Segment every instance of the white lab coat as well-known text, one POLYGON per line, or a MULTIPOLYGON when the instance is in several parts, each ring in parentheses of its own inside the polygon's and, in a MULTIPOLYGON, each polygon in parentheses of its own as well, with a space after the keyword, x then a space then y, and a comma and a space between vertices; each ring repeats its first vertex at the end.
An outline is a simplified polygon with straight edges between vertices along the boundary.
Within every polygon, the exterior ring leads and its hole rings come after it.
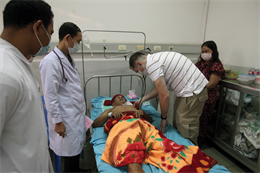
POLYGON ((44 95, 45 102, 48 114, 49 133, 50 141, 50 147, 57 155, 62 156, 73 156, 77 155, 82 151, 86 138, 85 115, 85 110, 86 112, 84 97, 82 90, 78 71, 76 69, 74 60, 72 58, 73 64, 73 68, 67 57, 56 47, 54 49, 59 56, 63 64, 65 76, 68 80, 65 84, 62 80, 63 78, 62 67, 59 60, 57 56, 53 51, 46 55, 40 63, 40 69, 42 84, 42 88, 44 95), (67 135, 63 138, 54 130, 55 124, 61 122, 61 121, 65 124, 66 130, 67 135))
POLYGON ((0 38, 0 94, 1 92, 0 101, 0 172, 53 172, 53 170, 49 154, 48 145, 46 126, 40 94, 28 60, 24 57, 18 49, 8 42, 0 38))

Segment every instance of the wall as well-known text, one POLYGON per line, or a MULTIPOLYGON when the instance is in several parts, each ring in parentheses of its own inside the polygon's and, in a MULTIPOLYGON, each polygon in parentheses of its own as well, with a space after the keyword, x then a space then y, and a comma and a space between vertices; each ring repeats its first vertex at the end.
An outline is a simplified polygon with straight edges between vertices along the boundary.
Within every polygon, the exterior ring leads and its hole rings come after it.
MULTIPOLYGON (((78 24, 82 30, 87 29, 124 30, 130 30, 141 31, 147 34, 147 43, 169 44, 167 43, 178 44, 202 44, 205 35, 205 40, 215 40, 219 49, 221 59, 224 64, 228 64, 232 66, 241 66, 247 69, 252 66, 260 68, 260 50, 259 46, 260 38, 259 39, 260 31, 260 1, 258 0, 171 0, 155 0, 151 1, 143 0, 132 0, 134 1, 124 0, 119 1, 111 0, 94 0, 76 1, 66 0, 62 1, 52 0, 46 0, 52 7, 55 17, 54 22, 55 32, 52 39, 53 42, 57 42, 58 38, 57 34, 59 26, 65 21, 72 21, 78 24), (209 2, 208 16, 206 10, 209 2), (204 26, 207 18, 206 27, 204 26)), ((106 36, 107 42, 120 42, 129 43, 136 42, 140 43, 144 40, 142 36, 124 34, 124 35, 102 33, 97 35, 89 34, 93 42, 101 43, 106 36)), ((0 10, 3 11, 4 7, 8 0, 0 0, 0 10)), ((2 12, 0 15, 0 30, 3 30, 2 19, 2 12)))
MULTIPOLYGON (((54 16, 54 31, 52 41, 57 42, 58 40, 58 30, 62 23, 69 21, 73 21, 75 23, 83 30, 108 30, 131 31, 137 31, 144 32, 147 37, 147 42, 152 43, 166 43, 189 44, 199 44, 202 42, 204 26, 206 5, 207 0, 192 0, 194 1, 186 0, 155 0, 151 1, 143 0, 122 0, 118 1, 112 0, 79 0, 75 1, 71 0, 65 0, 61 1, 55 0, 44 0, 51 5, 54 16)), ((90 35, 92 42, 102 42, 104 38, 108 42, 120 42, 131 43, 142 42, 142 35, 134 34, 114 34, 94 33, 90 35)), ((7 0, 1 0, 4 7, 7 0)), ((2 29, 2 22, 0 23, 0 29, 2 29)))
MULTIPOLYGON (((52 37, 52 47, 57 44, 58 38, 58 30, 61 24, 66 21, 72 21, 78 25, 82 30, 89 29, 119 30, 132 31, 141 31, 147 34, 147 43, 154 43, 171 44, 183 53, 190 53, 190 58, 197 58, 197 55, 193 56, 194 48, 187 50, 186 45, 198 44, 202 41, 205 16, 206 0, 200 1, 196 0, 192 2, 188 0, 172 0, 174 1, 157 0, 149 2, 145 0, 131 1, 127 0, 117 1, 112 0, 80 1, 62 0, 64 1, 50 0, 45 1, 50 4, 54 13, 54 30, 55 32, 52 37)), ((121 59, 113 60, 105 60, 102 54, 94 53, 95 59, 88 59, 89 54, 85 54, 85 79, 98 74, 124 74, 133 73, 128 66, 128 62, 121 59)), ((88 33, 89 37, 91 37, 91 41, 95 43, 99 43, 106 39, 107 43, 120 42, 128 44, 135 43, 143 43, 143 36, 134 34, 102 33, 103 34, 88 33)), ((39 62, 44 57, 36 57, 32 64, 32 68, 41 86, 39 70, 39 62)), ((0 0, 0 30, 3 30, 3 19, 2 12, 8 0, 0 0)), ((81 54, 75 54, 74 56, 79 72, 83 74, 81 54)), ((155 86, 148 77, 147 80, 147 87, 146 91, 148 92, 155 86)), ((156 99, 152 99, 152 104, 157 107, 156 99)), ((199 46, 196 46, 195 53, 199 53, 199 46)), ((84 83, 82 75, 81 77, 82 83, 84 83)), ((168 50, 166 45, 164 49, 168 50)), ((96 50, 100 52, 101 50, 96 50)))
POLYGON ((217 43, 221 59, 224 64, 230 64, 228 65, 247 67, 247 68, 252 67, 260 68, 260 58, 259 49, 260 23, 259 13, 260 7, 260 1, 258 0, 221 0, 211 0, 209 6, 209 10, 207 23, 206 36, 206 40, 213 40, 217 43))
MULTIPOLYGON (((119 1, 111 0, 91 0, 79 1, 65 0, 61 1, 55 0, 45 0, 52 6, 55 17, 54 22, 55 32, 52 39, 53 44, 59 39, 57 35, 59 26, 65 21, 72 21, 78 24, 82 30, 87 29, 126 30, 130 30, 141 31, 147 33, 147 43, 186 45, 191 44, 199 45, 203 43, 205 35, 205 40, 215 40, 219 49, 220 58, 224 64, 230 64, 236 71, 241 69, 245 72, 252 66, 260 68, 260 50, 259 46, 260 40, 260 0, 192 0, 155 0, 151 1, 143 0, 123 0, 119 1), (207 14, 207 5, 209 8, 207 14)), ((131 73, 128 68, 128 63, 122 60, 105 60, 102 55, 98 55, 94 54, 95 60, 85 60, 86 70, 85 72, 86 78, 92 75, 106 73, 121 73, 119 74, 131 73), (97 63, 103 64, 102 69, 97 70, 97 63)), ((135 42, 142 43, 143 37, 136 36, 129 34, 131 36, 110 34, 104 34, 93 35, 89 34, 93 42, 101 43, 106 36, 107 42, 122 42, 128 44, 135 42)), ((42 57, 37 57, 35 62, 33 62, 34 70, 39 81, 40 80, 38 66, 39 62, 42 57)), ((195 62, 199 54, 199 46, 197 51, 184 54, 195 62)), ((77 53, 74 57, 78 67, 81 67, 81 55, 77 53)), ((3 11, 5 4, 9 1, 5 0, 0 0, 0 10, 3 11)), ((0 30, 3 30, 2 17, 2 11, 0 14, 0 30)), ((88 59, 90 54, 86 54, 88 59)), ((150 91, 151 87, 146 90, 150 91)))

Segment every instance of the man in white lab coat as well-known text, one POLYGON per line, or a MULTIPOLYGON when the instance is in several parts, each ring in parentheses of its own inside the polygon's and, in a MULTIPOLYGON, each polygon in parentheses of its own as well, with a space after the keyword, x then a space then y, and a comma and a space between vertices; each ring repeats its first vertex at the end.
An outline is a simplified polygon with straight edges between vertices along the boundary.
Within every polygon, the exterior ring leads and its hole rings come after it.
POLYGON ((53 172, 53 170, 49 154, 47 134, 41 99, 34 76, 32 72, 28 58, 32 55, 40 55, 47 52, 48 48, 47 46, 50 41, 51 34, 53 33, 53 14, 49 5, 43 1, 38 0, 34 1, 13 1, 7 3, 3 12, 4 28, 0 37, 0 91, 1 95, 0 100, 0 172, 53 172))
POLYGON ((84 145, 86 137, 85 116, 85 103, 78 71, 74 61, 70 54, 76 53, 79 49, 82 38, 82 34, 79 28, 74 23, 66 22, 59 28, 59 44, 55 47, 53 51, 46 55, 40 63, 40 70, 42 83, 42 87, 48 115, 48 119, 50 143, 50 148, 58 155, 64 157, 64 172, 80 172, 79 163, 79 157, 84 145))

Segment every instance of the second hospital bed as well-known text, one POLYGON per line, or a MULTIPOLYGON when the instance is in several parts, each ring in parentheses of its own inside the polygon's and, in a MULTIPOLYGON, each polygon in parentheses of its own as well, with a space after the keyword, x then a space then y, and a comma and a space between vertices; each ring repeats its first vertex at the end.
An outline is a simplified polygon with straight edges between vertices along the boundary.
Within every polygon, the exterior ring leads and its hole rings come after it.
MULTIPOLYGON (((136 74, 131 74, 129 75, 98 75, 91 77, 86 81, 85 86, 85 98, 87 107, 88 115, 89 117, 91 111, 91 119, 94 120, 104 111, 110 107, 103 105, 104 101, 112 98, 116 94, 121 94, 125 96, 127 95, 129 90, 133 89, 140 89, 135 91, 139 97, 144 89, 144 82, 142 77, 136 74), (113 90, 118 91, 113 94, 113 90)), ((102 153, 105 148, 106 141, 108 134, 104 132, 104 126, 102 127, 93 128, 93 132, 91 142, 93 145, 98 172, 103 173, 116 173, 127 172, 127 166, 117 168, 112 166, 101 160, 102 153)), ((177 130, 172 126, 168 122, 168 127, 166 126, 164 135, 168 138, 174 141, 179 144, 184 145, 194 145, 187 139, 183 138, 177 130)), ((142 106, 142 110, 151 116, 154 120, 152 124, 159 129, 161 120, 160 115, 150 102, 146 102, 142 106)), ((142 164, 143 170, 147 173, 163 173, 163 170, 154 166, 150 164, 142 164)), ((216 165, 209 170, 209 173, 225 173, 229 172, 224 166, 216 165)), ((135 101, 129 99, 126 97, 129 101, 135 101)))

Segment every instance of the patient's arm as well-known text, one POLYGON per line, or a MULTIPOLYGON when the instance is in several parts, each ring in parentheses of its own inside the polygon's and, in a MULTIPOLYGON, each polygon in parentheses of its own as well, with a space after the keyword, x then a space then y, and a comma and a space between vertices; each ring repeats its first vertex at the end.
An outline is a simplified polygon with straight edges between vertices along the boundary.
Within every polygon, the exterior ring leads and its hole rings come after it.
POLYGON ((136 112, 136 114, 140 115, 141 118, 145 118, 148 122, 152 123, 153 121, 153 120, 150 115, 146 114, 145 112, 141 110, 137 110, 137 109, 130 105, 126 106, 116 106, 113 108, 108 109, 101 114, 100 115, 99 117, 95 119, 92 125, 93 128, 104 126, 102 125, 111 117, 108 117, 108 113, 111 112, 112 112, 112 116, 118 118, 117 115, 122 113, 126 111, 132 111, 136 112))
POLYGON ((102 125, 111 117, 108 117, 108 113, 112 111, 114 108, 109 108, 111 109, 108 109, 102 113, 101 112, 100 116, 95 119, 92 125, 93 128, 104 126, 102 125))
MULTIPOLYGON (((146 114, 144 111, 140 110, 138 110, 134 107, 130 105, 126 106, 119 106, 115 107, 115 109, 111 112, 122 112, 120 113, 127 111, 132 111, 136 112, 136 115, 142 117, 140 118, 145 118, 148 122, 152 123, 153 121, 153 120, 150 115, 146 114)), ((113 116, 113 113, 112 114, 113 116)))
POLYGON ((115 107, 108 109, 102 113, 101 112, 100 116, 95 119, 92 125, 93 128, 99 127, 103 126, 110 117, 108 115, 109 112, 112 112, 112 116, 113 118, 117 118, 121 116, 120 114, 125 111, 129 111, 128 110, 130 111, 130 109, 126 109, 124 110, 120 108, 124 106, 115 106, 115 107))

